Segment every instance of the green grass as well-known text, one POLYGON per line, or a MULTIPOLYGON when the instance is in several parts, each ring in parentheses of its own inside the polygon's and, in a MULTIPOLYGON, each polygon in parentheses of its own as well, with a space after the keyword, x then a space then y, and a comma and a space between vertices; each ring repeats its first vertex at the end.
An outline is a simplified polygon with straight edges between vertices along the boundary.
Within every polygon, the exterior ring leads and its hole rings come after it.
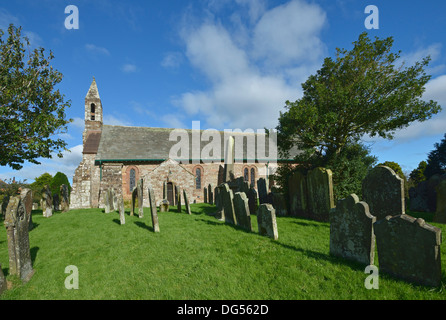
MULTIPOLYGON (((446 274, 443 270, 443 284, 438 289, 414 285, 380 273, 378 290, 367 290, 364 286, 364 281, 368 275, 364 273, 364 266, 329 256, 329 224, 291 217, 277 217, 279 237, 277 241, 258 235, 256 216, 251 217, 254 232, 248 232, 220 221, 209 215, 216 207, 205 204, 191 205, 192 215, 180 214, 171 206, 171 212, 159 213, 160 234, 153 232, 149 208, 144 210, 144 218, 132 217, 126 214, 126 225, 120 225, 118 213, 104 214, 102 209, 73 210, 67 213, 56 213, 50 218, 43 218, 41 211, 33 211, 33 220, 36 226, 30 233, 30 244, 35 274, 27 284, 17 285, 3 294, 0 299, 215 299, 254 299, 445 299, 446 274), (65 288, 65 268, 70 265, 77 266, 79 273, 79 290, 69 290, 65 288)), ((0 232, 0 260, 3 271, 9 280, 14 280, 8 273, 8 258, 6 232, 4 226, 0 223, 4 231, 0 232)), ((442 265, 445 266, 446 252, 442 245, 442 265)), ((424 213, 423 218, 431 224, 432 216, 424 213)), ((444 225, 433 224, 440 227, 444 233, 446 229, 444 225)), ((379 262, 376 256, 375 265, 379 262)))

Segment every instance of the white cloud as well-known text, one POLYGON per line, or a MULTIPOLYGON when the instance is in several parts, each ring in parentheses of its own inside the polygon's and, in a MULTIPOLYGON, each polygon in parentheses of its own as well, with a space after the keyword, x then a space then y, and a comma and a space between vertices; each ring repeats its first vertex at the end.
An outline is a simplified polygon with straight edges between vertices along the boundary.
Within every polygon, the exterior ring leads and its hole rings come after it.
POLYGON ((435 43, 425 48, 420 48, 416 51, 405 54, 402 55, 399 60, 405 63, 405 66, 411 66, 425 58, 429 56, 431 57, 430 65, 426 69, 427 74, 438 74, 446 69, 446 65, 442 64, 438 65, 435 65, 435 61, 437 61, 441 56, 442 43, 435 43))
POLYGON ((179 52, 170 52, 166 54, 161 62, 161 65, 166 68, 176 68, 180 66, 183 60, 183 55, 179 52))
POLYGON ((121 116, 117 117, 108 114, 103 116, 103 123, 106 125, 126 126, 130 126, 133 124, 130 122, 123 119, 125 118, 121 116))
POLYGON ((86 44, 85 47, 87 51, 95 55, 104 55, 109 56, 110 54, 110 52, 106 48, 94 45, 95 44, 86 44))
POLYGON ((121 71, 123 71, 125 73, 133 73, 138 71, 138 69, 136 65, 132 64, 125 64, 121 67, 121 71))

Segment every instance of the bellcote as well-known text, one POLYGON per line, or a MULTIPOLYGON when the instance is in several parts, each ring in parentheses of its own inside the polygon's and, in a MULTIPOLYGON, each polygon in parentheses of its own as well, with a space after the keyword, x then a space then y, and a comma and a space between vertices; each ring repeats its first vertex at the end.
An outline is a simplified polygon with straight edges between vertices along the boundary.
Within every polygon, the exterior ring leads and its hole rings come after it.
POLYGON ((83 136, 84 144, 90 132, 94 131, 99 133, 102 129, 103 120, 103 116, 102 105, 97 86, 94 76, 86 96, 85 99, 85 127, 83 136))

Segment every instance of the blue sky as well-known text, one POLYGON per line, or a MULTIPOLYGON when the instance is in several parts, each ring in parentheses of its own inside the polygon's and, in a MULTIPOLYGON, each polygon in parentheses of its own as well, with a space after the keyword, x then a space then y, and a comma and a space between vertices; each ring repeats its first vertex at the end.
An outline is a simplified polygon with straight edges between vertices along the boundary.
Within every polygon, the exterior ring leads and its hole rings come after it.
MULTIPOLYGON (((8 167, 0 167, 0 179, 14 178, 30 182, 45 171, 54 174, 61 170, 71 179, 81 159, 84 109, 84 99, 94 75, 104 108, 104 124, 154 127, 191 128, 193 121, 200 121, 202 129, 258 129, 276 126, 279 112, 284 110, 284 101, 301 98, 301 83, 320 68, 325 57, 334 55, 336 47, 349 49, 360 33, 367 31, 371 37, 394 37, 394 51, 402 50, 402 59, 411 64, 428 55, 433 58, 428 71, 433 77, 427 85, 424 99, 435 100, 446 109, 446 2, 438 0, 425 1, 417 0, 408 1, 308 0, 277 1, 221 0, 200 1, 172 0, 162 1, 72 0, 16 0, 0 2, 0 28, 5 29, 9 23, 20 25, 34 47, 41 46, 54 52, 53 66, 63 73, 64 77, 58 88, 72 104, 66 115, 74 120, 64 138, 71 152, 65 154, 64 158, 42 159, 42 165, 25 164, 23 170, 15 171, 8 167), (76 5, 79 11, 79 29, 66 29, 64 23, 66 18, 65 9, 67 5, 76 5), (379 29, 367 30, 363 22, 370 15, 363 12, 368 5, 375 5, 379 10, 379 29)), ((406 129, 397 132, 394 140, 364 139, 381 162, 397 161, 407 173, 416 167, 446 134, 446 111, 443 111, 424 123, 414 123, 406 129)))

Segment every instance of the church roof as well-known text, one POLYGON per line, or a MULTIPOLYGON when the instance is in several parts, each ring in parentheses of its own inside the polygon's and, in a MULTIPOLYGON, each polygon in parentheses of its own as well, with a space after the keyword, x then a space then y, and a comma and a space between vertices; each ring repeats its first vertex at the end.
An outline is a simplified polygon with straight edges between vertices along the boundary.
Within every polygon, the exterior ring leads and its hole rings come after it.
MULTIPOLYGON (((182 129, 118 126, 103 125, 95 161, 103 162, 148 161, 164 161, 170 158, 177 160, 181 160, 178 154, 184 157, 185 155, 180 152, 175 152, 174 157, 169 154, 173 146, 179 147, 179 141, 184 141, 188 140, 189 144, 189 155, 185 160, 196 160, 197 156, 192 149, 192 130, 182 129), (173 130, 179 130, 184 133, 187 133, 188 139, 184 138, 180 139, 175 133, 173 141, 169 140, 170 135, 173 130)), ((269 150, 269 139, 258 139, 258 136, 264 136, 264 134, 246 133, 231 133, 231 135, 236 137, 235 146, 240 145, 237 141, 237 136, 244 135, 255 136, 256 143, 252 145, 259 145, 265 152, 265 159, 260 159, 256 154, 254 149, 251 153, 247 147, 248 138, 243 138, 243 160, 253 160, 257 158, 259 162, 272 160, 281 161, 280 159, 275 159, 267 158, 269 150), (264 141, 265 146, 263 147, 262 141, 264 141)), ((200 149, 203 154, 209 154, 209 149, 211 145, 216 147, 220 145, 220 157, 222 161, 225 155, 224 132, 219 131, 221 137, 219 145, 212 138, 206 141, 200 141, 200 149), (202 149, 207 146, 207 149, 202 149)), ((291 159, 296 154, 297 150, 291 153, 291 159)), ((237 149, 236 152, 236 162, 242 159, 237 159, 237 149)), ((210 158, 213 158, 212 151, 210 158)), ((201 130, 201 134, 206 131, 201 130)))

